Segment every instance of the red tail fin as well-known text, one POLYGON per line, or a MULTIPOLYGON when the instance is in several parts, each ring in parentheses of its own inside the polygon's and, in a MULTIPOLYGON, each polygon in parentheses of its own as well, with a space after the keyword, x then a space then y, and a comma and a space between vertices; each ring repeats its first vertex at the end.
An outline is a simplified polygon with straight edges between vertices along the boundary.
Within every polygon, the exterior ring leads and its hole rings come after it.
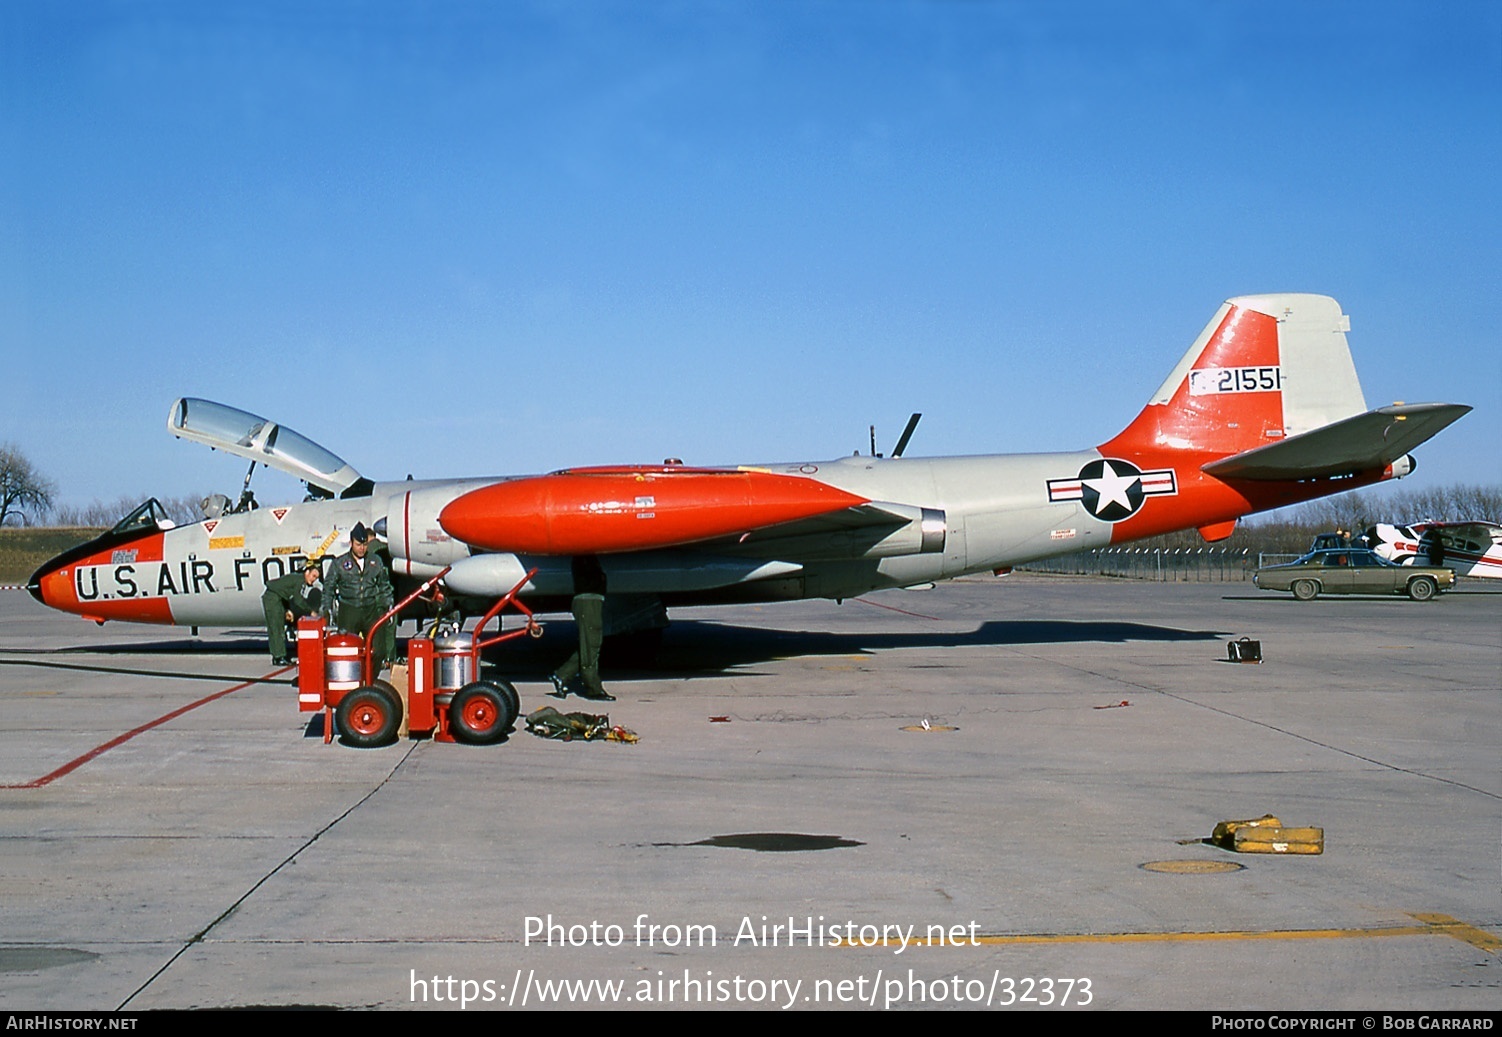
POLYGON ((1185 527, 1198 527, 1208 540, 1228 537, 1239 515, 1336 491, 1292 480, 1284 483, 1234 486, 1203 471, 1203 467, 1224 458, 1281 443, 1292 437, 1365 412, 1365 404, 1345 340, 1347 322, 1335 300, 1317 295, 1285 294, 1233 298, 1224 304, 1129 427, 1098 448, 1120 480, 1129 477, 1128 465, 1140 470, 1142 494, 1154 498, 1151 504, 1114 522, 1113 543, 1185 527))
POLYGON ((1123 432, 1100 448, 1106 456, 1183 451, 1214 458, 1254 449, 1365 411, 1365 404, 1345 340, 1348 323, 1335 300, 1324 296, 1286 294, 1242 297, 1225 302, 1138 417, 1123 432))
POLYGON ((1231 454, 1257 446, 1283 435, 1283 423, 1277 321, 1262 313, 1227 304, 1208 330, 1213 329, 1186 370, 1180 366, 1128 428, 1100 448, 1107 455, 1151 453, 1156 449, 1201 451, 1214 454, 1231 454))

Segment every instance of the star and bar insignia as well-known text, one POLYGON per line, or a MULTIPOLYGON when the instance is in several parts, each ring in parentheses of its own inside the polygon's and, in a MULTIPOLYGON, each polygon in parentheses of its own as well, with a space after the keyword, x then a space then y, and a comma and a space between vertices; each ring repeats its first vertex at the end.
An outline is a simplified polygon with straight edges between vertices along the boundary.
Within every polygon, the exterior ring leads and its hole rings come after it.
POLYGON ((1089 513, 1102 521, 1115 522, 1127 518, 1138 511, 1147 497, 1177 494, 1176 477, 1173 469, 1142 471, 1130 462, 1118 459, 1100 459, 1086 463, 1075 478, 1047 480, 1049 502, 1081 501, 1089 513))

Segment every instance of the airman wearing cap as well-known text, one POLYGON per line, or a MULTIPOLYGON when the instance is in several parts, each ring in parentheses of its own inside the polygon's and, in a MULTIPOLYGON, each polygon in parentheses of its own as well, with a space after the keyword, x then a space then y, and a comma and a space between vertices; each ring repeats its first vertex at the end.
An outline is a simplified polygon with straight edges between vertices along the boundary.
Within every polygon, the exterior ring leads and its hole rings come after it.
POLYGON ((302 571, 286 574, 268 582, 263 597, 263 610, 268 636, 268 646, 274 666, 289 666, 287 642, 288 632, 293 629, 297 619, 313 614, 319 607, 319 592, 313 588, 321 579, 321 567, 318 560, 310 558, 305 561, 302 571))
MULTIPOLYGON (((388 571, 378 555, 369 553, 371 534, 362 522, 358 522, 349 532, 350 550, 335 560, 325 579, 322 612, 334 622, 340 630, 365 636, 380 618, 393 604, 393 589, 388 571)), ((394 652, 395 625, 391 620, 380 628, 373 650, 372 672, 378 673, 394 652)))

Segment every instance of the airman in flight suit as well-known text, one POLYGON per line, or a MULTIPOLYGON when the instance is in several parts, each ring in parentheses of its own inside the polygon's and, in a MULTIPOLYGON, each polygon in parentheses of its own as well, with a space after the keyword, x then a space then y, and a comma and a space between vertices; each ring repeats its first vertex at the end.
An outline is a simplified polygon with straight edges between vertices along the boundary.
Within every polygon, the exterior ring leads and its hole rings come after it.
MULTIPOLYGON (((325 577, 321 612, 335 623, 340 630, 365 636, 384 613, 392 607, 394 594, 389 572, 378 557, 369 553, 370 533, 362 523, 357 523, 350 533, 350 550, 335 560, 325 577)), ((390 620, 381 627, 372 650, 372 673, 379 673, 395 651, 395 624, 390 620)))
POLYGON ((284 666, 289 664, 287 641, 289 629, 295 631, 296 620, 312 614, 318 609, 319 601, 314 585, 319 582, 321 575, 320 563, 315 559, 307 559, 301 573, 290 573, 268 582, 262 599, 270 653, 273 665, 284 666))

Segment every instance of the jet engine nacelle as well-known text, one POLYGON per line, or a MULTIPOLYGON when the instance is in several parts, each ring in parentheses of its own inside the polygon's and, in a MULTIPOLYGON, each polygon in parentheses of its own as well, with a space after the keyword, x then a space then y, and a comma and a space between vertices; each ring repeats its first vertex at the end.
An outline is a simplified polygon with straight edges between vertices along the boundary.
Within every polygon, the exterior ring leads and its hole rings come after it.
POLYGON ((400 574, 424 579, 438 574, 443 568, 469 556, 469 546, 446 532, 438 522, 439 512, 456 498, 484 483, 429 485, 390 494, 387 515, 375 524, 375 533, 385 538, 392 560, 393 570, 400 574))
POLYGON ((1410 454, 1406 454, 1389 464, 1384 479, 1395 479, 1402 478, 1412 473, 1417 467, 1416 459, 1410 454))
POLYGON ((944 552, 948 533, 948 522, 945 510, 874 501, 821 520, 820 528, 790 535, 776 529, 748 534, 741 539, 750 551, 814 560, 843 559, 879 559, 924 554, 935 554, 944 552))
MULTIPOLYGON (((610 594, 677 593, 704 591, 756 580, 792 575, 801 571, 802 565, 782 561, 662 551, 600 557, 610 594)), ((517 584, 530 568, 537 570, 521 593, 566 597, 574 592, 571 560, 557 557, 520 557, 509 553, 487 553, 455 561, 444 582, 455 593, 477 597, 496 597, 517 584)))

